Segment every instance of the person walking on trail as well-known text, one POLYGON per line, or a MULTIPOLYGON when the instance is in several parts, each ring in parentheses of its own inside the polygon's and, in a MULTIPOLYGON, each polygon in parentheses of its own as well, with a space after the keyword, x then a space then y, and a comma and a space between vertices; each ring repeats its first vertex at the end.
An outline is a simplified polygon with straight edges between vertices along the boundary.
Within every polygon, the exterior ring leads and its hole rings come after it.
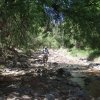
POLYGON ((49 52, 47 47, 46 46, 43 50, 43 63, 47 63, 48 59, 49 52))

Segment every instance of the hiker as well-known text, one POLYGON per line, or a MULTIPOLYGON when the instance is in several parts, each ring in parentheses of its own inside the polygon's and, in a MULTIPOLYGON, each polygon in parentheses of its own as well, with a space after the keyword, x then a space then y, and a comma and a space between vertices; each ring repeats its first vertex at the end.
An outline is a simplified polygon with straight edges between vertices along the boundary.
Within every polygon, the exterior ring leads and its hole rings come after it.
POLYGON ((47 47, 46 46, 43 50, 43 63, 47 63, 48 59, 48 56, 49 52, 47 47))

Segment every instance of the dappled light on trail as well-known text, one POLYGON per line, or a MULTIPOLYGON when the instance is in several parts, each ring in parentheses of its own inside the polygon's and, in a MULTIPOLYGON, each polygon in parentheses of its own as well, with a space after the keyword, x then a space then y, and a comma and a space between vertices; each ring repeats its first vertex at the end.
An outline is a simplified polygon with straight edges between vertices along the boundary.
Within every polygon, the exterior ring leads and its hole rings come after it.
MULTIPOLYGON (((0 96, 2 99, 3 100, 17 100, 15 99, 22 100, 36 100, 34 99, 41 100, 45 100, 45 99, 49 100, 53 100, 57 99, 60 100, 73 99, 73 98, 77 100, 81 98, 81 100, 91 100, 92 97, 97 98, 100 96, 96 93, 99 92, 99 89, 95 88, 94 84, 93 82, 97 80, 99 81, 100 79, 100 71, 94 70, 93 69, 94 66, 96 66, 95 62, 94 64, 82 59, 77 59, 79 58, 69 56, 65 51, 61 49, 62 50, 49 50, 49 55, 47 63, 44 64, 42 60, 44 60, 42 58, 43 56, 41 50, 37 52, 31 52, 31 55, 21 54, 17 54, 19 55, 16 60, 16 66, 13 62, 12 59, 9 59, 10 61, 7 60, 6 64, 0 69, 0 96), (90 86, 89 87, 93 86, 92 91, 88 88, 86 87, 90 86), (93 90, 94 88, 94 92, 93 90)), ((97 68, 99 65, 98 63, 98 65, 97 68)), ((98 81, 97 84, 99 83, 98 81)))

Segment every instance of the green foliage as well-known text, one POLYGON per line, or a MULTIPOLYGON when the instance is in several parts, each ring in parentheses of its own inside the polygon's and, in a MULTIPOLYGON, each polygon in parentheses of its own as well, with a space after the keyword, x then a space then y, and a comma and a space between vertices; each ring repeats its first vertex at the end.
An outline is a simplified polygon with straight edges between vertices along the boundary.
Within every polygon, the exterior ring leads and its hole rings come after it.
MULTIPOLYGON (((50 0, 43 0, 39 1, 35 0, 0 0, 0 43, 3 47, 4 46, 25 47, 32 48, 40 47, 46 45, 50 47, 54 47, 57 48, 63 46, 68 48, 72 48, 75 47, 80 49, 84 49, 88 47, 94 49, 100 49, 100 27, 100 1, 98 0, 80 0, 82 1, 77 0, 73 0, 73 2, 70 9, 66 6, 67 4, 67 2, 65 2, 65 5, 57 5, 59 6, 59 10, 64 13, 64 22, 60 25, 55 27, 50 24, 49 21, 48 17, 45 14, 43 8, 43 4, 48 4, 46 5, 52 6, 53 2, 50 0)), ((61 0, 59 0, 55 1, 59 4, 60 4, 61 0)))
POLYGON ((94 51, 88 48, 84 50, 78 49, 74 47, 74 48, 69 49, 69 51, 72 56, 81 57, 86 57, 86 59, 89 55, 90 54, 94 51))
POLYGON ((88 59, 90 61, 92 61, 100 56, 100 51, 99 50, 95 50, 89 54, 88 59))
POLYGON ((35 37, 35 44, 34 45, 39 48, 40 47, 45 47, 46 46, 52 48, 58 48, 60 44, 58 42, 55 38, 55 37, 52 36, 50 32, 48 32, 46 38, 44 33, 40 33, 37 37, 36 39, 35 37))
POLYGON ((1 17, 0 21, 1 27, 0 26, 1 30, 1 34, 0 35, 1 39, 1 43, 7 45, 7 46, 11 46, 14 45, 15 47, 27 45, 28 39, 27 37, 29 37, 29 35, 27 31, 28 31, 28 5, 25 4, 27 3, 18 0, 14 1, 10 0, 11 1, 5 0, 5 2, 2 2, 1 5, 0 9, 1 11, 1 17))
POLYGON ((58 48, 59 46, 59 44, 54 37, 50 36, 44 39, 44 45, 48 45, 46 46, 53 48, 58 48))

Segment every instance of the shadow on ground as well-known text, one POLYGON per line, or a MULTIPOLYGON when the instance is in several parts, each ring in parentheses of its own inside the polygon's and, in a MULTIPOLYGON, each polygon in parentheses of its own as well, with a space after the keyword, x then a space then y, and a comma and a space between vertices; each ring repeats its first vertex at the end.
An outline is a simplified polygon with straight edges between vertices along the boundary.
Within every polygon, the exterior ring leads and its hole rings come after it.
MULTIPOLYGON (((24 68, 24 72, 25 71, 27 72, 23 75, 20 75, 22 74, 16 76, 12 75, 1 76, 0 79, 0 94, 3 99, 2 100, 21 100, 35 100, 37 97, 37 100, 43 100, 45 99, 50 100, 54 100, 55 98, 59 100, 65 100, 69 98, 81 98, 81 100, 90 100, 86 98, 88 97, 87 96, 83 89, 75 82, 73 82, 70 80, 69 80, 72 76, 70 72, 66 67, 70 66, 66 64, 50 63, 50 62, 44 66, 44 65, 40 64, 41 66, 36 67, 24 68), (32 70, 33 70, 34 68, 34 71, 29 71, 32 70), (50 99, 51 98, 53 99, 50 99)), ((72 67, 77 65, 69 65, 72 66, 72 67)), ((21 70, 23 69, 19 69, 19 71, 21 70)), ((75 68, 74 69, 75 71, 75 68)))

